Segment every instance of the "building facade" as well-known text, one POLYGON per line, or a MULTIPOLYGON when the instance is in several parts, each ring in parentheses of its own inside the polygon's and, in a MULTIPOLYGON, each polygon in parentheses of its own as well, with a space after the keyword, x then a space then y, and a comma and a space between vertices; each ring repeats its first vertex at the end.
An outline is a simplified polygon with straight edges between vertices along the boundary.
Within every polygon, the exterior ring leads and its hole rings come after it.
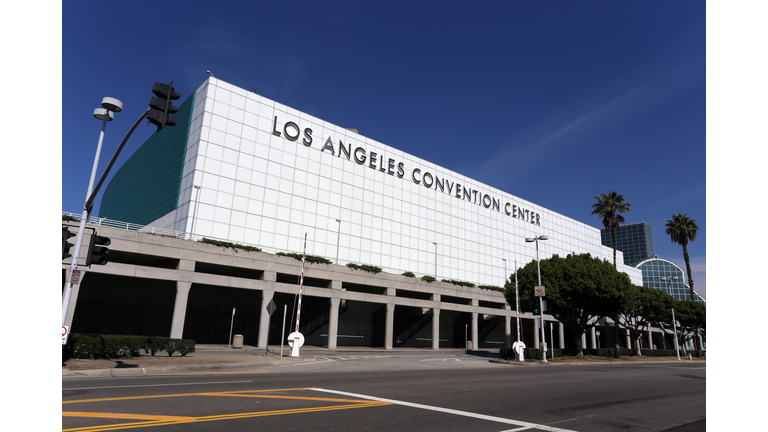
MULTIPOLYGON (((616 242, 616 248, 623 253, 623 261, 625 265, 633 266, 642 261, 654 256, 651 230, 649 225, 643 222, 631 224, 623 225, 618 229, 614 231, 616 242)), ((600 229, 601 243, 605 246, 613 248, 613 239, 611 230, 604 228, 600 229)))
MULTIPOLYGON (((685 281, 685 272, 676 264, 669 260, 654 256, 635 265, 642 271, 643 286, 661 290, 669 294, 677 300, 691 300, 690 287, 685 281)), ((706 304, 706 300, 701 297, 694 289, 695 299, 697 301, 706 304)))
MULTIPOLYGON (((118 171, 106 189, 98 216, 192 234, 193 238, 205 237, 259 247, 268 252, 302 253, 306 243, 306 254, 321 256, 341 264, 354 263, 377 266, 390 273, 408 272, 483 285, 502 286, 514 269, 536 258, 536 244, 525 242, 525 238, 544 234, 550 239, 539 244, 542 260, 555 254, 586 253, 612 261, 612 249, 601 244, 600 230, 356 133, 211 77, 181 104, 178 114, 179 124, 154 134, 118 171)), ((633 266, 618 264, 636 285, 642 282, 642 272, 633 266)))

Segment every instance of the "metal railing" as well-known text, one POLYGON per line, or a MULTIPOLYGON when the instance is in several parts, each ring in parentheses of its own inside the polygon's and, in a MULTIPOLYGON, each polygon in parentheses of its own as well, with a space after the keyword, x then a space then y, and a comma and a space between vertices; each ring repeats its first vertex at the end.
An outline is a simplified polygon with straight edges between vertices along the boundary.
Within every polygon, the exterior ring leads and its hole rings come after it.
MULTIPOLYGON (((201 241, 205 238, 206 239, 224 242, 232 242, 228 239, 218 238, 210 236, 196 235, 186 232, 126 222, 91 216, 86 222, 92 224, 101 226, 145 233, 184 240, 197 241, 201 241)), ((256 247, 265 252, 272 253, 285 252, 275 248, 264 247, 260 245, 245 243, 237 243, 246 246, 256 247)), ((82 217, 81 214, 66 212, 62 212, 62 216, 68 216, 80 221, 82 217)), ((331 260, 330 256, 325 258, 331 260)))

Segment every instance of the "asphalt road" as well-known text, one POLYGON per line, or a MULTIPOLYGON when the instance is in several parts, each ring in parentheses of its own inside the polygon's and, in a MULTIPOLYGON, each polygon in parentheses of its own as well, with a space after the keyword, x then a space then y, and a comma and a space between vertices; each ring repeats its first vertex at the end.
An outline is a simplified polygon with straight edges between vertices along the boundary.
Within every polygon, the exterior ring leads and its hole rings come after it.
POLYGON ((363 355, 321 358, 315 362, 220 373, 188 373, 169 376, 127 378, 69 379, 62 382, 62 426, 64 430, 95 431, 134 429, 152 426, 156 431, 230 431, 234 430, 297 431, 506 431, 529 430, 567 431, 704 431, 706 427, 706 372, 704 363, 625 364, 619 365, 602 364, 518 366, 492 363, 485 359, 462 354, 443 355, 363 355))

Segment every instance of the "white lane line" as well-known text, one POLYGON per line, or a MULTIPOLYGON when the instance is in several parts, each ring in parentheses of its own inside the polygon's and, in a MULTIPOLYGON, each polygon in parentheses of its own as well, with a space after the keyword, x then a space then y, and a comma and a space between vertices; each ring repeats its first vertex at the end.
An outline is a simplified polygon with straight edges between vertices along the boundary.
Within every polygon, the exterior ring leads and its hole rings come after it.
POLYGON ((373 400, 422 409, 457 415, 495 422, 520 426, 520 428, 512 429, 508 431, 518 431, 532 429, 542 430, 552 432, 575 432, 575 431, 538 424, 479 414, 474 413, 413 403, 375 397, 371 396, 352 393, 318 388, 312 388, 311 390, 330 393, 359 398, 373 400))
POLYGON ((155 387, 174 386, 196 385, 215 384, 247 383, 253 383, 252 379, 247 381, 238 381, 216 382, 185 383, 165 384, 142 385, 122 386, 111 386, 95 387, 73 388, 62 388, 62 391, 81 390, 104 389, 127 388, 155 387))

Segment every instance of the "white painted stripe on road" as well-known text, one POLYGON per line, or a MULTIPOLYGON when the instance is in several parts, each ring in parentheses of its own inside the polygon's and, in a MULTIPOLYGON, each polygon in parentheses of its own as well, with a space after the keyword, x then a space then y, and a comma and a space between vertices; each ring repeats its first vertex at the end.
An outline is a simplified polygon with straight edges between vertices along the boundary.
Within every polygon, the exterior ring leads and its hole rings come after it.
POLYGON ((333 390, 317 388, 311 388, 311 390, 337 394, 346 396, 379 401, 399 405, 457 415, 519 426, 521 428, 511 429, 508 431, 519 431, 533 429, 542 430, 550 432, 575 432, 575 431, 553 427, 545 425, 519 421, 469 412, 437 407, 407 402, 381 398, 371 396, 333 390))
POLYGON ((254 381, 250 380, 248 381, 238 381, 216 382, 187 383, 164 384, 144 385, 120 386, 87 387, 83 388, 62 388, 62 391, 81 390, 103 389, 126 388, 156 387, 173 386, 195 385, 216 384, 244 383, 251 383, 254 381))

